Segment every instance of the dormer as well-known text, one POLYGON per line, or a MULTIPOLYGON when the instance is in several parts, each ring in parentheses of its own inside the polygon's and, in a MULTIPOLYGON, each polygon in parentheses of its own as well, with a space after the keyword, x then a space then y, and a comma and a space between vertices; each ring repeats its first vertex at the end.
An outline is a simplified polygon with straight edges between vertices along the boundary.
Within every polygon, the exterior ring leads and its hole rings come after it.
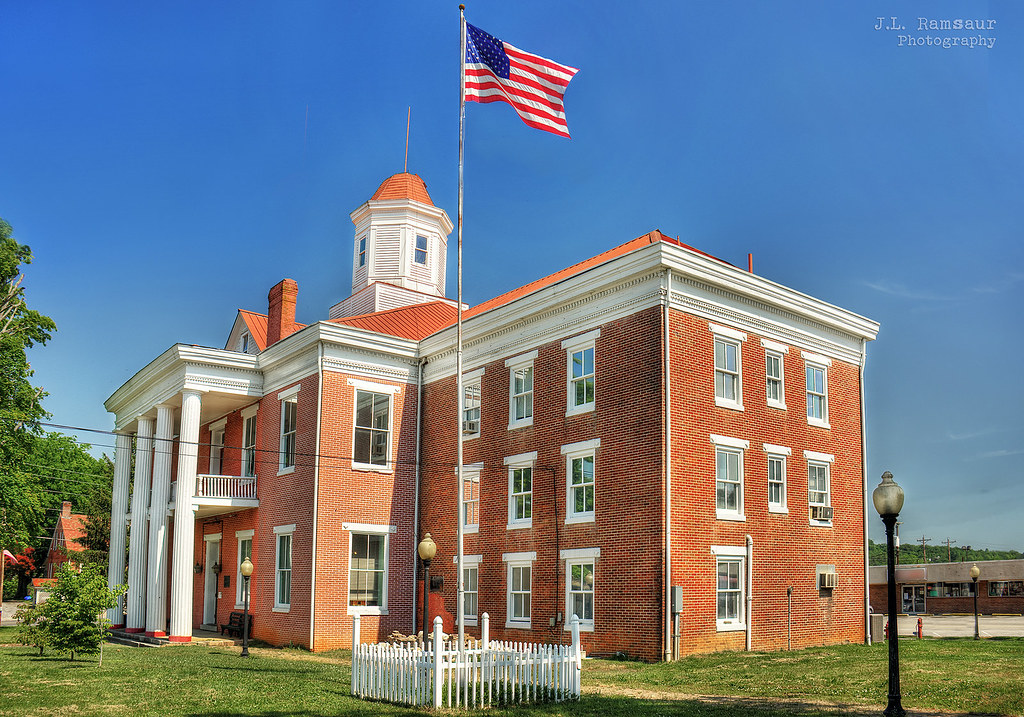
POLYGON ((353 257, 352 295, 376 282, 382 282, 442 299, 445 291, 447 238, 454 226, 445 212, 434 205, 421 178, 416 174, 400 173, 386 179, 368 201, 351 213, 350 217, 355 226, 353 257))

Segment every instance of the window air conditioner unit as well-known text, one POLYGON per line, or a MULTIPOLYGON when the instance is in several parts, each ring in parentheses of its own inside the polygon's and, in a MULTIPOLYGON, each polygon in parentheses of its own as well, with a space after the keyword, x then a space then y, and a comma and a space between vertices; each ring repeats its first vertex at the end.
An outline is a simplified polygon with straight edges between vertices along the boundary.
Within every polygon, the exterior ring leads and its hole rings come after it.
POLYGON ((836 588, 837 582, 836 573, 832 572, 823 572, 819 574, 819 589, 832 589, 836 588))
POLYGON ((475 434, 479 432, 479 428, 480 424, 479 420, 464 420, 463 434, 475 434))
POLYGON ((830 506, 811 506, 811 518, 817 520, 831 520, 833 517, 833 508, 830 506))

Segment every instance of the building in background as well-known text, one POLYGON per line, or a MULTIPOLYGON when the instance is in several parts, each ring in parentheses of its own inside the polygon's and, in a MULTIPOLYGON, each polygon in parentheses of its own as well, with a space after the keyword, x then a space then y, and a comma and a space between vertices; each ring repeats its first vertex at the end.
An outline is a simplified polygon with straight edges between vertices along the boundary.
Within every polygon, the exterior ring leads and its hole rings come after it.
MULTIPOLYGON (((215 626, 244 604, 238 566, 247 555, 255 562, 250 605, 257 639, 324 650, 349 645, 352 615, 361 614, 364 640, 417 630, 416 543, 428 531, 439 545, 431 574, 444 578, 430 603, 447 616, 456 613, 457 518, 465 519, 464 606, 470 633, 488 612, 492 637, 525 641, 565 641, 571 613, 582 619, 584 648, 595 654, 619 652, 650 660, 709 650, 785 647, 790 625, 794 646, 865 640, 867 615, 863 378, 866 344, 877 335, 877 323, 757 276, 655 231, 464 311, 464 394, 456 392, 455 304, 443 294, 449 218, 432 201, 418 175, 392 175, 354 213, 352 293, 309 326, 295 322, 298 286, 286 279, 271 290, 266 314, 239 310, 224 349, 176 344, 137 373, 107 400, 118 430, 112 526, 132 525, 127 616, 112 614, 126 629, 186 642, 196 627, 215 626), (459 506, 455 459, 458 439, 464 440, 464 503, 459 506), (188 520, 175 519, 188 504, 188 520)), ((125 569, 111 561, 112 580, 125 569)))
MULTIPOLYGON (((977 564, 980 570, 977 605, 979 614, 1024 614, 1024 560, 992 560, 973 562, 956 562, 896 565, 895 574, 902 612, 910 614, 927 614, 974 613, 974 584, 970 576, 971 565, 977 564)), ((888 594, 886 566, 873 566, 869 568, 870 600, 873 612, 886 613, 888 594)))
POLYGON ((72 513, 72 502, 63 500, 60 513, 56 522, 47 555, 42 566, 43 578, 54 578, 60 566, 66 562, 76 563, 76 554, 81 553, 87 548, 79 541, 84 539, 86 535, 86 522, 89 516, 72 513))

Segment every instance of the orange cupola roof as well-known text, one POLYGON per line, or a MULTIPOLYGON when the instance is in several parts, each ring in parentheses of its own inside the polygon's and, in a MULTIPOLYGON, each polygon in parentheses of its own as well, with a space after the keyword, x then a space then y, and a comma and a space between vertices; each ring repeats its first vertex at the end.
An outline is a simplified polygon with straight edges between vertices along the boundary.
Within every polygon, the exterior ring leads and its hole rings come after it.
POLYGON ((385 180, 372 196, 371 200, 411 199, 434 207, 434 205, 428 193, 424 182, 418 175, 404 172, 393 175, 385 180))

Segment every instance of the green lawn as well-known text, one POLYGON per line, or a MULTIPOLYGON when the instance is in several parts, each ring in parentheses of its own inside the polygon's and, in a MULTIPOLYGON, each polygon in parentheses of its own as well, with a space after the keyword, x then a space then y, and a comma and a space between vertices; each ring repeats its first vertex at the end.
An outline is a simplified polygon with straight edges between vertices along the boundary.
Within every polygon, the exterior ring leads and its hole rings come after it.
MULTIPOLYGON (((249 659, 238 658, 239 649, 186 646, 151 649, 106 645, 101 667, 96 656, 71 661, 27 647, 0 647, 0 715, 127 714, 168 715, 282 715, 422 714, 415 710, 359 701, 349 697, 349 664, 347 652, 313 655, 299 650, 254 648, 249 659)), ((589 660, 584 663, 583 701, 507 710, 517 715, 695 715, 725 717, 755 713, 769 717, 785 715, 878 714, 886 701, 886 646, 845 646, 772 653, 726 653, 690 658, 670 665, 589 660)), ((1024 714, 1024 639, 954 640, 904 640, 901 644, 904 707, 919 713, 928 710, 1014 715, 1024 714)), ((0 629, 0 643, 11 641, 11 628, 0 629)), ((489 714, 507 714, 495 708, 489 714)))

